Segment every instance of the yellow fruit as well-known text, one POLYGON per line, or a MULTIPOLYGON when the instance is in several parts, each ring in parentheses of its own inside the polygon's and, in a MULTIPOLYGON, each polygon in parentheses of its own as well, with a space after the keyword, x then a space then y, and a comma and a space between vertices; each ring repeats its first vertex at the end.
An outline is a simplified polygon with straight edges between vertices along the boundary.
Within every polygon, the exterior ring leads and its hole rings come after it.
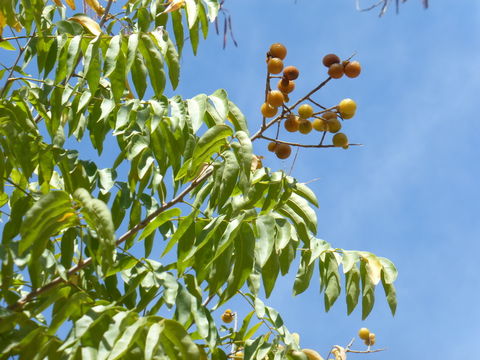
POLYGON ((365 343, 369 342, 368 343, 367 345, 371 345, 370 346, 375 344, 376 338, 374 333, 370 333, 368 338, 369 339, 365 340, 365 343))
POLYGON ((299 74, 299 70, 294 66, 288 66, 284 68, 283 75, 286 79, 290 80, 294 80, 298 78, 299 74))
POLYGON ((294 132, 298 131, 299 125, 299 118, 293 114, 289 114, 287 117, 287 118, 284 123, 284 126, 286 130, 290 132, 294 132))
POLYGON ((301 119, 300 118, 298 131, 303 134, 307 134, 311 132, 313 127, 312 123, 308 120, 305 119, 301 119))
POLYGON ((269 73, 274 74, 278 74, 282 72, 283 68, 283 61, 279 58, 272 58, 268 60, 267 67, 269 73))
POLYGON ((309 360, 323 360, 323 358, 317 351, 310 349, 302 349, 301 351, 305 354, 306 354, 309 360))
POLYGON ((329 67, 333 64, 338 63, 340 63, 340 58, 335 54, 329 54, 325 55, 322 61, 324 66, 329 67))
POLYGON ((307 104, 302 104, 298 109, 298 113, 301 118, 304 119, 310 118, 313 114, 313 109, 311 105, 307 104))
POLYGON ((346 119, 350 119, 354 117, 355 113, 345 113, 341 114, 343 119, 345 120, 346 119))
POLYGON ((291 93, 295 88, 295 82, 292 80, 289 81, 289 80, 283 78, 278 82, 277 87, 282 93, 287 94, 291 93))
POLYGON ((227 309, 222 315, 221 317, 223 322, 227 323, 231 323, 233 321, 234 317, 234 315, 230 309, 227 309))
POLYGON ((329 119, 327 122, 328 127, 328 131, 332 133, 337 133, 342 127, 342 126, 341 122, 337 119, 336 118, 334 119, 329 119))
POLYGON ((285 159, 289 157, 291 153, 291 147, 287 144, 278 143, 275 149, 275 152, 276 156, 280 159, 285 159))
POLYGON ((334 146, 339 147, 344 147, 348 145, 348 140, 347 136, 343 133, 338 133, 334 135, 332 141, 334 146))
POLYGON ((359 338, 363 340, 368 340, 369 338, 370 332, 368 328, 361 328, 358 333, 359 338))
POLYGON ((361 66, 359 62, 358 61, 354 61, 352 62, 348 62, 344 67, 344 72, 347 77, 353 78, 358 77, 361 72, 361 66))
POLYGON ((344 73, 344 68, 342 64, 336 63, 334 64, 333 64, 329 67, 328 74, 329 76, 335 79, 338 79, 342 77, 344 73))
POLYGON ((357 106, 354 100, 353 100, 349 98, 345 98, 347 99, 343 99, 338 105, 338 110, 342 116, 343 118, 344 116, 344 114, 355 114, 357 106))
POLYGON ((315 118, 313 121, 312 125, 315 130, 320 131, 328 131, 328 125, 326 121, 322 119, 318 118, 315 118))
POLYGON ((285 46, 283 44, 279 43, 275 43, 273 44, 272 44, 269 51, 269 55, 273 57, 279 58, 283 60, 286 56, 287 54, 287 50, 285 46))
POLYGON ((283 93, 278 90, 273 90, 269 92, 267 96, 267 103, 269 104, 273 107, 278 107, 282 106, 284 101, 284 97, 283 93))
POLYGON ((274 152, 276 147, 277 143, 272 141, 272 143, 271 141, 268 145, 268 151, 273 152, 274 152))
POLYGON ((270 104, 266 103, 263 103, 261 107, 261 112, 263 116, 267 118, 274 117, 277 113, 277 109, 276 107, 272 107, 270 104))

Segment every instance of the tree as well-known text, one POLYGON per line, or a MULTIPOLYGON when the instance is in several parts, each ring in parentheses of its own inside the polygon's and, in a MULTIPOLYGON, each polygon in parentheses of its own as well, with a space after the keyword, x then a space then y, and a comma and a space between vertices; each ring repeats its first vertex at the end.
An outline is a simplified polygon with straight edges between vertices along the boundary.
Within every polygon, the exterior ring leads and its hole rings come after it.
MULTIPOLYGON (((195 54, 201 34, 205 39, 222 6, 219 0, 154 1, 131 0, 122 8, 109 0, 104 9, 96 0, 86 0, 81 15, 72 0, 48 4, 43 0, 7 0, 0 4, 0 46, 17 55, 0 73, 3 79, 0 103, 0 205, 5 224, 2 229, 1 258, 0 348, 2 358, 41 359, 118 359, 122 358, 171 359, 225 359, 243 348, 245 358, 306 359, 306 352, 299 352, 298 338, 289 332, 277 311, 264 303, 261 289, 269 296, 279 275, 287 275, 299 253, 300 257, 293 292, 298 295, 308 288, 315 266, 319 267, 326 311, 340 296, 343 271, 348 314, 354 310, 361 295, 363 319, 373 308, 375 286, 381 282, 393 314, 396 308, 395 287, 396 269, 389 260, 367 252, 338 249, 316 237, 316 197, 308 187, 282 172, 263 167, 251 148, 257 138, 269 138, 265 132, 285 119, 294 108, 330 81, 330 77, 292 106, 282 106, 280 114, 250 134, 245 117, 222 89, 185 100, 179 95, 168 98, 163 94, 167 81, 175 88, 179 82, 181 56, 186 35, 195 54), (242 297, 253 310, 224 336, 219 336, 219 316, 213 311, 234 297, 242 297), (99 154, 98 164, 86 158, 77 143, 87 141, 99 154), (14 36, 4 35, 9 28, 14 36)), ((223 313, 224 322, 237 321, 234 311, 223 313)), ((343 358, 347 349, 336 347, 335 356, 343 358)), ((271 137, 278 144, 301 146, 271 137)), ((315 147, 332 147, 321 143, 315 147)))

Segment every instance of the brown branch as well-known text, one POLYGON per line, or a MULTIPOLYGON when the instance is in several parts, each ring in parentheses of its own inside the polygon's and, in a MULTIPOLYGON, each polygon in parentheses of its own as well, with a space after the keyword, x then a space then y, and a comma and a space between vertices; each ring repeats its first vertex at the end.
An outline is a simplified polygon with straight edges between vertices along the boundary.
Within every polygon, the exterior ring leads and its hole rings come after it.
MULTIPOLYGON (((285 144, 296 147, 313 148, 332 148, 336 147, 335 145, 331 145, 313 144, 304 144, 288 142, 279 140, 262 135, 259 137, 261 138, 279 143, 284 144, 285 144)), ((349 144, 349 146, 363 146, 363 144, 349 144)))
MULTIPOLYGON (((135 226, 118 238, 115 245, 119 245, 133 236, 148 225, 151 221, 164 211, 170 208, 183 200, 183 198, 199 185, 202 182, 210 176, 213 172, 212 168, 207 168, 202 174, 191 182, 189 186, 182 191, 178 196, 163 205, 135 226)), ((31 301, 36 297, 62 283, 66 281, 62 278, 58 277, 40 288, 36 289, 24 296, 15 303, 9 306, 9 309, 14 311, 21 310, 25 304, 31 301)), ((89 257, 68 270, 66 276, 70 276, 79 271, 87 266, 93 261, 92 257, 89 257)))
POLYGON ((113 2, 113 0, 109 0, 106 7, 105 6, 104 14, 101 19, 99 25, 101 27, 103 26, 108 19, 109 12, 113 2))

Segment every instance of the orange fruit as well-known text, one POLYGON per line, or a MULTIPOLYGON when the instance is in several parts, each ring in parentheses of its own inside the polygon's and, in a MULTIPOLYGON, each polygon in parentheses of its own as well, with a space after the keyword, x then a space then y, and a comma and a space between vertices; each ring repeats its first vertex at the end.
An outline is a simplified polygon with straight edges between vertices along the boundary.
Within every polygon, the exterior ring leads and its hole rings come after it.
POLYGON ((298 131, 299 125, 299 119, 296 115, 292 114, 288 114, 287 118, 284 123, 284 126, 286 130, 290 132, 294 132, 298 131))
POLYGON ((269 59, 267 65, 268 72, 272 74, 278 74, 282 72, 283 68, 283 61, 279 58, 274 57, 274 58, 269 59))
POLYGON ((328 74, 331 77, 335 79, 338 79, 342 77, 344 73, 344 68, 342 64, 338 63, 334 63, 329 67, 328 74))
POLYGON ((261 112, 263 116, 267 118, 274 117, 277 113, 278 109, 276 107, 272 107, 271 105, 267 103, 263 103, 261 107, 261 112))
POLYGON ((283 75, 286 79, 290 80, 294 80, 298 78, 299 74, 299 69, 294 66, 288 66, 284 68, 283 75))
POLYGON ((287 54, 287 50, 285 46, 283 44, 279 43, 276 43, 272 44, 269 51, 269 55, 270 55, 273 57, 279 58, 283 60, 286 56, 287 54))
POLYGON ((278 107, 282 106, 284 101, 284 97, 283 93, 278 90, 271 90, 267 95, 267 103, 271 105, 273 107, 278 107))
POLYGON ((333 64, 338 63, 340 63, 340 58, 335 54, 329 54, 325 55, 322 61, 324 66, 329 67, 333 64))
POLYGON ((352 78, 356 78, 361 72, 361 66, 359 62, 358 61, 354 61, 352 62, 348 62, 344 67, 344 72, 346 76, 352 78))
POLYGON ((309 118, 313 115, 313 111, 314 111, 312 106, 308 104, 302 104, 298 109, 298 113, 301 118, 305 119, 309 118))
POLYGON ((288 144, 278 143, 275 149, 275 153, 278 158, 281 159, 285 159, 289 157, 291 153, 291 148, 288 144))
POLYGON ((292 80, 289 81, 289 80, 283 78, 278 82, 277 87, 282 93, 287 94, 291 93, 295 88, 295 82, 292 80))
POLYGON ((304 119, 299 120, 299 124, 298 131, 303 134, 307 134, 311 132, 313 127, 312 123, 308 120, 304 119))

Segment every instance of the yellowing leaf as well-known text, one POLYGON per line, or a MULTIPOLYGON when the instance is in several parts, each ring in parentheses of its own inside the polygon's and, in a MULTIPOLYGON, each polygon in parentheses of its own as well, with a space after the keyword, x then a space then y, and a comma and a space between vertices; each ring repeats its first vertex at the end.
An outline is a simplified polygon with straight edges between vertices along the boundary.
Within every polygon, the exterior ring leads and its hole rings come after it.
POLYGON ((100 35, 102 32, 100 27, 98 23, 89 17, 85 15, 76 15, 68 19, 74 21, 80 24, 84 27, 92 34, 96 36, 100 35))
POLYGON ((63 5, 61 1, 59 0, 53 0, 57 6, 63 7, 63 5))
POLYGON ((61 218, 56 221, 58 222, 62 222, 69 218, 70 217, 74 215, 75 215, 75 213, 69 212, 67 213, 65 213, 61 218))
POLYGON ((163 12, 164 13, 169 13, 177 10, 182 7, 185 3, 185 0, 169 0, 169 4, 170 3, 167 7, 163 12))
POLYGON ((367 254, 369 255, 364 256, 364 258, 367 262, 366 267, 367 273, 370 278, 371 282, 375 285, 376 285, 380 282, 381 278, 381 271, 383 267, 381 263, 376 256, 372 254, 367 254))
POLYGON ((100 5, 98 1, 96 0, 86 0, 87 5, 93 9, 96 13, 98 15, 103 15, 105 11, 104 7, 100 5))
POLYGON ((0 36, 2 35, 3 31, 3 29, 6 25, 6 19, 1 11, 0 12, 0 36))
POLYGON ((76 9, 74 0, 66 0, 67 5, 72 9, 74 10, 76 9))

